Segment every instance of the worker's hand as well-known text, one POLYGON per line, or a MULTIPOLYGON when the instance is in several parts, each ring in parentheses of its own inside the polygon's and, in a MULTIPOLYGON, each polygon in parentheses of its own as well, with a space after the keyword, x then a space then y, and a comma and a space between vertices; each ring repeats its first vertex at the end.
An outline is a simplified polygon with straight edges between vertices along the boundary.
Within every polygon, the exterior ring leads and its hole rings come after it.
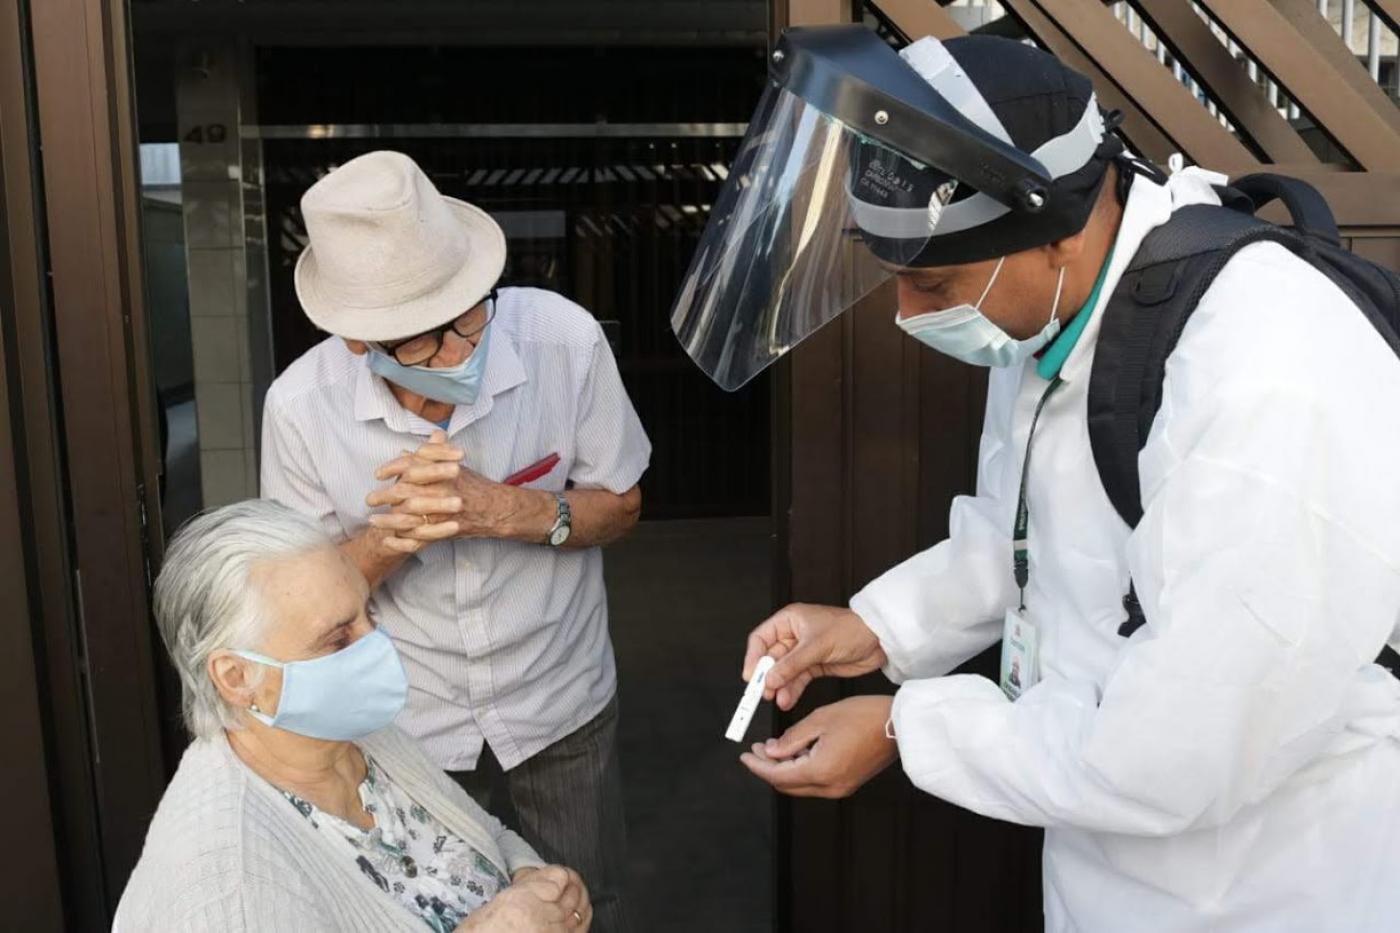
POLYGON ((740 759, 750 771, 784 794, 801 797, 843 798, 850 795, 892 763, 899 756, 896 742, 886 736, 886 725, 890 716, 892 698, 887 696, 856 696, 818 709, 786 731, 781 737, 752 745, 751 751, 743 754, 740 759))
POLYGON ((773 656, 777 662, 765 679, 765 699, 775 700, 780 709, 789 710, 795 705, 806 687, 814 678, 823 676, 854 677, 880 669, 887 661, 877 637, 858 615, 849 609, 805 604, 794 604, 786 607, 757 627, 749 636, 742 675, 746 682, 751 678, 757 662, 765 655, 773 656))

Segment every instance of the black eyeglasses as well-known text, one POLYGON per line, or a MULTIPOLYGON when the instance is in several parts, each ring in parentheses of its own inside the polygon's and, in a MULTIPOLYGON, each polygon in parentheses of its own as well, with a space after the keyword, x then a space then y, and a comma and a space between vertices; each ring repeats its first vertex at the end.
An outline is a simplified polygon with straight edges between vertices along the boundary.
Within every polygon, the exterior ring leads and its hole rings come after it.
POLYGON ((478 327, 468 329, 468 321, 474 311, 475 307, 440 327, 397 342, 375 344, 376 348, 389 355, 400 364, 406 366, 417 366, 425 364, 440 352, 446 333, 450 331, 467 340, 482 333, 495 317, 497 292, 494 288, 487 297, 487 320, 478 327))

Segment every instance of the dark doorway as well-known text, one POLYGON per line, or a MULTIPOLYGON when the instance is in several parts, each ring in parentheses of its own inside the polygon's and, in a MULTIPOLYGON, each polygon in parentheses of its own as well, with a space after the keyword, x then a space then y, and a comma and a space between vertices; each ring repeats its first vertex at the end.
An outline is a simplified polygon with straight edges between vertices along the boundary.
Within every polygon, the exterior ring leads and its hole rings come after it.
POLYGON ((653 442, 654 458, 643 485, 648 519, 765 515, 769 513, 768 384, 762 379, 736 395, 719 392, 690 364, 669 330, 670 305, 735 151, 764 74, 761 53, 748 49, 553 49, 530 50, 438 49, 264 49, 257 56, 269 240, 269 280, 276 365, 279 371, 322 337, 297 308, 291 270, 305 241, 298 205, 302 192, 329 169, 369 150, 392 147, 414 157, 443 192, 485 208, 502 224, 511 243, 505 284, 547 287, 576 300, 603 322, 629 391, 653 442), (465 94, 452 75, 511 73, 488 94, 465 94), (345 85, 329 100, 314 75, 343 74, 345 85), (344 128, 333 139, 306 138, 327 125, 344 128))

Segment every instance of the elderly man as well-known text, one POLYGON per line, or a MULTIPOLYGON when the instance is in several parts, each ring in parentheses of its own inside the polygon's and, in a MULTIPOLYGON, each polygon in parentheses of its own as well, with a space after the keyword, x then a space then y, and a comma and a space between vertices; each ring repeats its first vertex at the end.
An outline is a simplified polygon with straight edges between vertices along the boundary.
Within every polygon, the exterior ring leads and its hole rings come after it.
POLYGON ((311 242, 296 266, 297 296, 310 319, 330 336, 289 367, 269 389, 263 418, 262 493, 321 521, 374 587, 373 608, 405 660, 412 691, 399 724, 486 806, 497 787, 507 792, 523 834, 545 857, 578 867, 594 896, 597 930, 628 928, 620 893, 625 846, 616 742, 616 681, 599 547, 627 534, 640 514, 639 482, 651 451, 599 326, 586 311, 555 293, 527 288, 495 288, 505 263, 505 237, 490 216, 471 205, 442 196, 413 161, 400 153, 375 152, 348 162, 312 187, 301 202, 311 242))

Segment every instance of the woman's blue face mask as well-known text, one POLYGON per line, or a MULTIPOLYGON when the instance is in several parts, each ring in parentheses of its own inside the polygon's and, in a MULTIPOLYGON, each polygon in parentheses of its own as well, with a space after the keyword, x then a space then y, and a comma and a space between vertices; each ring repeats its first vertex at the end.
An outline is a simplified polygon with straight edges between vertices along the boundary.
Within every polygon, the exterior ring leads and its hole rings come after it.
POLYGON ((318 739, 345 741, 357 739, 390 725, 406 703, 408 682, 399 656, 389 636, 377 628, 340 651, 314 659, 282 662, 251 651, 234 651, 236 655, 259 664, 280 668, 284 676, 275 716, 252 708, 248 713, 267 726, 318 739))

